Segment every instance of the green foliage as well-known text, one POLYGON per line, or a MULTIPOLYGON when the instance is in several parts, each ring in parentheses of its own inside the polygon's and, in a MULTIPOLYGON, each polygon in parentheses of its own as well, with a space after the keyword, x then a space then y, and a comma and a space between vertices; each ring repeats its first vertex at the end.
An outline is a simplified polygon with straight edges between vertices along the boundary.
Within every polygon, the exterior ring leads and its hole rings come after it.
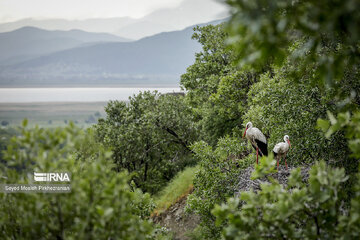
MULTIPOLYGON (((111 153, 98 144, 85 144, 95 142, 88 139, 92 134, 86 134, 71 123, 66 128, 46 129, 35 128, 30 130, 22 129, 21 136, 12 138, 3 158, 7 161, 0 165, 2 183, 22 184, 33 183, 33 172, 71 172, 71 193, 62 194, 20 193, 0 193, 0 239, 7 239, 140 239, 149 239, 153 234, 152 225, 145 219, 154 207, 148 195, 144 195, 137 190, 132 191, 127 182, 129 178, 125 172, 117 173, 112 170, 111 153)), ((25 120, 23 126, 28 125, 25 120)))
POLYGON ((267 177, 268 174, 270 173, 274 173, 276 172, 275 165, 276 161, 274 161, 273 155, 271 152, 270 155, 267 157, 262 157, 259 162, 261 162, 257 165, 255 165, 255 169, 252 173, 251 178, 253 180, 255 179, 267 177))
POLYGON ((211 94, 215 93, 221 77, 234 70, 234 66, 231 65, 233 57, 230 50, 226 49, 225 40, 227 37, 227 33, 222 29, 224 28, 223 23, 215 26, 209 25, 202 27, 196 27, 192 38, 198 41, 202 45, 203 49, 200 53, 196 53, 195 62, 193 65, 189 66, 186 73, 181 76, 181 84, 187 91, 188 89, 187 98, 189 104, 197 109, 198 108, 207 101, 211 94))
POLYGON ((175 174, 186 166, 194 162, 190 156, 191 151, 188 147, 197 137, 197 132, 190 109, 184 104, 182 96, 166 95, 161 95, 157 93, 143 92, 130 98, 130 103, 115 101, 110 101, 106 108, 107 117, 104 119, 100 119, 95 128, 97 132, 98 139, 106 146, 111 148, 113 152, 113 160, 116 165, 115 169, 118 171, 125 169, 132 173, 132 178, 137 186, 143 190, 148 192, 155 193, 161 189, 175 174))
POLYGON ((300 175, 300 169, 294 169, 289 178, 288 187, 284 187, 274 180, 271 184, 265 183, 261 185, 261 191, 257 192, 242 192, 239 199, 230 199, 228 204, 216 207, 213 212, 217 219, 218 223, 226 222, 228 225, 224 228, 223 235, 226 239, 317 239, 330 239, 341 237, 343 233, 340 226, 345 223, 348 218, 342 207, 340 194, 341 192, 341 184, 347 180, 344 169, 332 169, 327 166, 323 160, 315 164, 310 171, 309 181, 308 185, 304 184, 300 175))
POLYGON ((230 22, 230 40, 233 44, 238 58, 243 65, 260 66, 272 59, 279 66, 284 63, 288 56, 295 61, 296 67, 295 71, 301 74, 307 71, 309 64, 316 63, 315 76, 313 80, 317 83, 337 84, 341 85, 340 80, 348 70, 352 71, 360 64, 359 49, 360 31, 358 27, 360 23, 360 15, 358 11, 360 4, 358 0, 323 0, 295 1, 289 0, 271 1, 261 0, 257 1, 235 0, 226 0, 232 8, 233 13, 230 22), (303 39, 297 51, 293 52, 288 51, 295 39, 303 39))
POLYGON ((359 215, 360 209, 360 170, 357 176, 357 181, 354 186, 355 186, 354 190, 355 194, 354 198, 351 201, 351 207, 350 212, 348 216, 340 217, 339 230, 342 234, 342 236, 340 236, 340 239, 356 239, 360 238, 360 213, 359 215))
POLYGON ((258 73, 250 71, 245 72, 237 69, 234 63, 234 58, 233 51, 227 48, 225 42, 228 36, 224 28, 224 24, 220 24, 215 26, 210 25, 195 28, 195 32, 193 38, 197 40, 202 44, 203 48, 201 52, 196 54, 195 63, 188 68, 186 73, 181 76, 181 85, 187 90, 186 99, 196 117, 197 124, 201 130, 202 139, 214 146, 219 138, 228 134, 241 123, 242 116, 246 108, 247 98, 246 93, 250 86, 257 81, 258 73))
POLYGON ((141 189, 137 188, 134 184, 131 187, 134 197, 131 203, 131 207, 132 213, 141 218, 144 219, 148 218, 155 208, 156 207, 156 203, 155 202, 149 193, 143 193, 141 189))
POLYGON ((356 111, 352 114, 348 111, 339 113, 336 118, 329 110, 328 115, 329 120, 319 119, 318 122, 318 127, 322 129, 326 133, 325 136, 329 138, 335 133, 341 130, 345 130, 346 136, 348 139, 348 144, 350 149, 352 153, 352 158, 360 158, 360 111, 356 111))
POLYGON ((308 74, 304 74, 302 78, 295 82, 292 79, 289 75, 289 70, 290 66, 284 66, 281 68, 275 68, 273 74, 267 73, 262 75, 259 82, 255 83, 250 89, 248 93, 248 102, 249 108, 244 117, 244 126, 249 120, 264 133, 268 138, 268 145, 269 152, 273 149, 274 145, 282 141, 285 134, 290 136, 292 147, 288 155, 288 161, 293 164, 301 164, 304 162, 313 162, 317 159, 335 159, 338 161, 345 161, 347 153, 346 141, 342 133, 335 134, 329 139, 325 138, 324 134, 320 130, 316 129, 316 122, 318 118, 324 117, 329 109, 335 109, 331 93, 324 92, 310 84, 311 73, 311 69, 308 70, 308 74))
POLYGON ((235 192, 239 174, 241 170, 249 166, 254 161, 253 157, 243 158, 244 154, 247 154, 245 144, 236 137, 227 137, 220 139, 215 149, 208 144, 202 141, 195 143, 192 147, 196 157, 199 161, 200 168, 195 177, 194 182, 194 192, 188 197, 187 204, 187 210, 199 214, 201 218, 202 231, 206 239, 214 238, 215 240, 219 235, 219 228, 215 226, 215 219, 211 212, 215 204, 219 204, 226 201, 227 198, 233 196, 235 192))
MULTIPOLYGON (((354 0, 336 1, 293 1, 289 0, 271 1, 263 1, 227 0, 228 4, 232 6, 232 15, 228 28, 230 32, 229 41, 241 66, 246 69, 262 69, 270 63, 274 66, 268 73, 262 75, 260 81, 251 86, 247 99, 249 108, 242 122, 251 121, 268 136, 270 150, 285 134, 289 135, 294 147, 288 155, 292 163, 301 164, 305 161, 312 162, 318 159, 324 159, 329 163, 345 166, 346 170, 330 168, 324 161, 316 163, 310 172, 308 184, 304 183, 299 169, 293 170, 288 180, 288 186, 283 186, 271 178, 271 183, 262 184, 259 192, 242 192, 239 199, 232 199, 225 205, 216 207, 213 212, 218 218, 218 226, 223 228, 223 238, 229 239, 358 239, 360 234, 359 221, 359 212, 360 200, 358 192, 360 185, 359 173, 354 177, 358 160, 349 159, 350 150, 353 158, 359 158, 360 154, 359 86, 360 40, 359 28, 360 16, 358 12, 359 2, 354 0), (355 187, 352 195, 346 192, 351 187, 355 187), (330 112, 338 112, 337 118, 330 112), (320 119, 327 115, 329 120, 320 119), (320 129, 327 133, 324 137, 320 129), (347 200, 352 197, 349 206, 347 200)), ((261 160, 261 164, 256 169, 252 177, 263 177, 274 168, 271 156, 261 160)))
POLYGON ((9 143, 11 138, 17 134, 18 134, 17 130, 13 128, 0 128, 0 163, 2 162, 3 156, 3 151, 7 149, 6 148, 8 144, 9 143))

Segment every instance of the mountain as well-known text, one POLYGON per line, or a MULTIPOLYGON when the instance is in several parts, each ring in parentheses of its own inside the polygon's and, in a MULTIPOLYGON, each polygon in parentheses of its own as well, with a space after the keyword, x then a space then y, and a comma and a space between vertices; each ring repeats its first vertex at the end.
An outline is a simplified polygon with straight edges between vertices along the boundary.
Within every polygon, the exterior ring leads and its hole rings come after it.
POLYGON ((216 0, 183 0, 179 5, 172 8, 165 8, 159 9, 141 18, 136 19, 128 17, 108 18, 98 18, 81 20, 47 19, 39 20, 30 18, 12 22, 0 24, 0 32, 12 31, 25 26, 30 26, 50 30, 64 30, 79 29, 90 32, 106 32, 123 37, 137 40, 144 37, 167 31, 172 31, 184 29, 184 28, 195 24, 207 22, 217 19, 228 17, 228 11, 225 5, 216 0))
POLYGON ((195 52, 200 51, 200 46, 196 41, 191 40, 192 28, 188 28, 184 30, 158 34, 154 36, 131 42, 104 43, 70 49, 58 52, 10 66, 4 67, 0 70, 0 85, 5 86, 15 86, 19 85, 24 86, 64 85, 71 86, 79 85, 108 84, 161 84, 165 83, 170 84, 177 84, 181 73, 185 72, 187 66, 193 63, 195 52))
POLYGON ((183 0, 178 7, 157 10, 136 21, 121 28, 113 34, 133 39, 138 39, 145 36, 150 36, 161 32, 178 30, 193 25, 196 23, 201 23, 213 21, 215 19, 226 18, 228 15, 223 4, 216 1, 202 0, 183 0))
MULTIPOLYGON (((94 86, 125 85, 178 85, 180 76, 186 71, 186 68, 194 62, 195 53, 201 51, 201 45, 196 41, 191 39, 193 32, 193 27, 189 27, 183 30, 162 33, 131 42, 124 42, 102 43, 79 47, 54 53, 9 66, 0 69, 0 86, 79 86, 90 85, 94 86)), ((211 23, 217 24, 225 20, 220 20, 211 23)))
POLYGON ((23 28, 10 32, 0 33, 0 65, 7 65, 17 63, 17 62, 26 60, 62 50, 78 47, 84 44, 103 42, 118 42, 128 41, 130 40, 106 33, 90 33, 79 30, 63 31, 50 31, 32 27, 23 27, 23 28))
POLYGON ((149 36, 157 34, 163 32, 173 31, 177 29, 175 26, 165 23, 160 23, 154 22, 150 20, 142 20, 128 25, 121 28, 117 31, 115 33, 116 35, 130 37, 128 38, 134 39, 138 39, 149 36))
POLYGON ((99 18, 80 20, 53 19, 47 19, 41 20, 28 18, 13 22, 4 23, 0 24, 0 32, 7 32, 11 31, 27 26, 31 26, 43 29, 50 30, 59 30, 68 31, 74 29, 78 29, 89 32, 99 32, 114 33, 119 29, 125 26, 133 23, 138 20, 132 18, 126 17, 120 17, 118 18, 99 18))

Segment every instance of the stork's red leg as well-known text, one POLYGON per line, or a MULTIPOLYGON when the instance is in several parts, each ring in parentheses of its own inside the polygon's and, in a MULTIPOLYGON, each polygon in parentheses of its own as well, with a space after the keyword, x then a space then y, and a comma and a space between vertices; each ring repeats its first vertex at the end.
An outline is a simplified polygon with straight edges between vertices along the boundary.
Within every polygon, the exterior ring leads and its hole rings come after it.
POLYGON ((279 168, 279 158, 277 158, 277 171, 279 168))
POLYGON ((259 149, 257 147, 256 156, 256 163, 258 166, 258 153, 259 149))
POLYGON ((286 160, 286 154, 285 157, 285 162, 286 170, 288 170, 288 168, 286 160))

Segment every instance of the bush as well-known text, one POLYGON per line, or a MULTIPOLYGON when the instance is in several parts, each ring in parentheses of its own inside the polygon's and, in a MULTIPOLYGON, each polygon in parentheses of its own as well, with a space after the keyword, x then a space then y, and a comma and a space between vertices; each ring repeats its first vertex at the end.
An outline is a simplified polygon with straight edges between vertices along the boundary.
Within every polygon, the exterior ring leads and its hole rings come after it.
POLYGON ((195 177, 194 182, 194 192, 188 197, 187 204, 187 211, 197 213, 201 218, 201 230, 205 239, 217 239, 220 234, 220 228, 215 226, 215 217, 211 214, 211 210, 214 208, 215 204, 219 204, 226 201, 227 198, 234 196, 238 182, 238 177, 243 169, 249 166, 254 160, 253 155, 245 158, 243 156, 247 154, 245 142, 239 141, 237 137, 230 137, 228 136, 220 139, 215 149, 203 141, 195 143, 192 148, 199 162, 200 168, 195 177))
POLYGON ((0 193, 0 239, 110 239, 144 239, 152 235, 152 226, 145 218, 153 208, 148 196, 137 191, 133 192, 127 183, 129 179, 126 173, 117 173, 112 170, 111 161, 111 154, 98 144, 86 147, 83 143, 92 142, 85 133, 71 124, 65 128, 47 129, 46 130, 37 128, 30 130, 22 129, 21 136, 12 139, 4 156, 5 164, 1 164, 1 176, 6 178, 1 178, 2 183, 33 183, 32 176, 33 172, 57 172, 62 171, 71 172, 71 193, 65 194, 17 193, 12 194, 0 193))
POLYGON ((17 129, 11 128, 7 128, 1 129, 0 127, 0 162, 4 161, 3 160, 3 153, 5 149, 6 151, 7 146, 10 141, 10 140, 12 137, 17 135, 18 133, 17 129))
POLYGON ((195 164, 190 154, 192 152, 188 146, 197 139, 197 130, 194 124, 190 109, 184 104, 182 96, 164 95, 157 93, 144 92, 133 96, 128 104, 117 101, 112 101, 107 105, 106 110, 107 115, 106 119, 99 119, 98 123, 95 127, 99 141, 114 151, 113 160, 116 165, 115 170, 118 171, 125 169, 131 173, 136 186, 147 192, 154 193, 158 192, 178 172, 188 165, 195 164))
MULTIPOLYGON (((222 223, 226 223, 226 227, 223 228, 223 236, 227 239, 333 239, 357 239, 360 235, 359 225, 355 226, 355 222, 359 223, 358 211, 360 202, 358 196, 352 202, 352 207, 349 214, 344 208, 341 195, 341 184, 347 180, 344 169, 333 169, 326 165, 324 161, 319 161, 311 169, 308 185, 301 180, 300 169, 293 170, 289 178, 287 187, 281 185, 273 179, 271 184, 265 183, 261 185, 261 191, 257 192, 242 192, 239 199, 230 199, 227 204, 221 206, 217 206, 213 212, 217 218, 218 224, 222 223), (346 231, 352 229, 352 231, 346 231)), ((270 158, 264 161, 273 161, 270 158)))

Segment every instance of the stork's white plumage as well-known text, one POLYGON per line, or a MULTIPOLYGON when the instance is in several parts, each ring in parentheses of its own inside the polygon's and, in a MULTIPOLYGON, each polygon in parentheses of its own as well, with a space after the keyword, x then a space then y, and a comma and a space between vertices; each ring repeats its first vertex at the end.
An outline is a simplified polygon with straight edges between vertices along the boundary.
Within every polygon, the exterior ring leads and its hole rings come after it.
POLYGON ((263 156, 263 155, 267 156, 268 154, 266 137, 265 136, 258 128, 253 127, 251 122, 249 122, 246 124, 246 128, 243 137, 246 136, 247 139, 249 140, 256 151, 257 155, 256 162, 258 165, 258 155, 263 156))
POLYGON ((289 149, 291 146, 290 142, 289 137, 290 136, 286 135, 284 137, 284 142, 279 143, 275 145, 273 151, 274 155, 277 160, 277 169, 279 166, 279 161, 283 156, 285 157, 285 161, 286 169, 288 169, 286 159, 286 154, 288 153, 289 149))

